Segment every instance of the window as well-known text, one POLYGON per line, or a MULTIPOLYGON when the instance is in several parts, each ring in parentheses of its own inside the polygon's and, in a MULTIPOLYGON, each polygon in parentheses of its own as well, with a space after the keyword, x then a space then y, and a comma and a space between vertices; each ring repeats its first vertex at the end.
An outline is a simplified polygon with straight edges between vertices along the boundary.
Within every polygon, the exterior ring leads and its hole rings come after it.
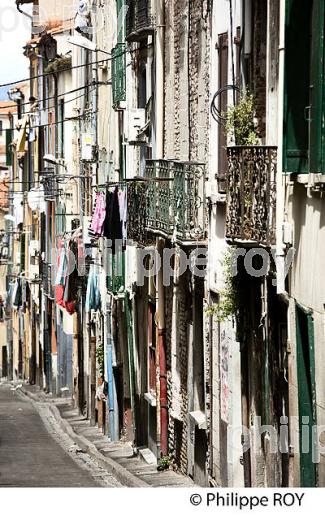
POLYGON ((3 122, 4 121, 0 120, 0 136, 2 136, 3 130, 3 122))
POLYGON ((320 0, 302 0, 298 2, 294 0, 287 0, 286 7, 285 78, 284 123, 284 161, 283 168, 285 172, 308 173, 325 173, 325 166, 323 144, 325 134, 324 125, 323 90, 324 73, 323 69, 324 55, 324 2, 320 0))

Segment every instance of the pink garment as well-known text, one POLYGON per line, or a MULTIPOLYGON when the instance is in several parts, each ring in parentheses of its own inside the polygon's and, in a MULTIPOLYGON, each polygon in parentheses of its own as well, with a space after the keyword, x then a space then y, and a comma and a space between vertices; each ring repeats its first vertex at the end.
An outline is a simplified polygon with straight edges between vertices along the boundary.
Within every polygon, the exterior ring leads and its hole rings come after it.
POLYGON ((98 235, 102 235, 103 226, 106 214, 106 207, 104 193, 97 193, 96 195, 95 208, 90 227, 90 231, 98 235))

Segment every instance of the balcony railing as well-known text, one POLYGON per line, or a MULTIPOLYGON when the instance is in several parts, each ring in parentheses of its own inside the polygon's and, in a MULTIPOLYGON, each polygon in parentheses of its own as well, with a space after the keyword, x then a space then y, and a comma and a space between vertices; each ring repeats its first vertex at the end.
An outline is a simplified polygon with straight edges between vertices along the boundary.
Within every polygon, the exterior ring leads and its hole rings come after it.
POLYGON ((276 209, 276 182, 277 160, 277 148, 266 146, 235 146, 228 148, 228 166, 226 236, 228 240, 237 241, 246 241, 268 246, 275 243, 276 209))
POLYGON ((112 51, 112 79, 113 101, 113 105, 115 108, 119 106, 120 103, 126 101, 126 67, 125 50, 126 46, 122 43, 118 43, 112 51))
POLYGON ((54 284, 52 268, 53 268, 52 264, 46 263, 48 262, 43 262, 42 265, 42 285, 44 293, 48 298, 53 299, 54 299, 54 284))
POLYGON ((163 236, 173 241, 190 244, 206 239, 206 215, 204 165, 199 163, 162 160, 147 160, 145 173, 144 177, 131 183, 128 189, 128 238, 142 244, 147 244, 153 241, 156 235, 163 236))
POLYGON ((129 41, 140 41, 144 37, 152 32, 154 27, 154 18, 152 10, 152 0, 127 0, 126 4, 128 8, 126 20, 126 39, 129 41))

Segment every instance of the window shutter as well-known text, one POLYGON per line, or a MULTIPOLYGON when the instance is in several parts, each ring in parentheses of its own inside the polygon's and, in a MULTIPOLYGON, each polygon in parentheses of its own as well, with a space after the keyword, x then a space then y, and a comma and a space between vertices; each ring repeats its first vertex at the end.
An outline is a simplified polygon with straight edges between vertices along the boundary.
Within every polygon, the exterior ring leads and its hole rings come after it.
POLYGON ((6 165, 8 166, 12 166, 12 151, 11 146, 13 138, 13 130, 9 129, 7 129, 6 132, 6 165))
POLYGON ((324 153, 323 149, 324 131, 324 120, 323 116, 324 110, 324 98, 323 94, 324 76, 324 0, 313 0, 311 32, 312 37, 311 52, 311 70, 310 93, 310 142, 309 146, 310 160, 310 171, 313 173, 324 173, 324 153))
POLYGON ((283 157, 284 161, 283 168, 286 172, 308 173, 308 153, 309 129, 308 116, 310 81, 310 67, 311 27, 310 23, 311 13, 311 0, 287 0, 286 7, 285 62, 285 85, 284 108, 284 144, 283 157))

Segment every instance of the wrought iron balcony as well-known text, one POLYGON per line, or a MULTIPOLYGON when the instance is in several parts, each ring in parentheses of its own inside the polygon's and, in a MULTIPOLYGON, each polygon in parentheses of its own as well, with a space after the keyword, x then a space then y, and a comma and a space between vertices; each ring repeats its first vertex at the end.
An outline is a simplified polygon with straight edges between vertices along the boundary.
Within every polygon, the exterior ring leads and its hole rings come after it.
POLYGON ((113 105, 116 109, 119 105, 119 103, 126 101, 126 66, 125 51, 126 45, 122 43, 118 43, 112 51, 112 79, 113 101, 113 105))
POLYGON ((126 4, 128 8, 126 20, 126 39, 129 41, 140 41, 146 36, 152 32, 154 27, 154 18, 152 8, 152 0, 127 0, 126 4))
POLYGON ((45 296, 46 296, 51 299, 54 299, 54 284, 52 268, 53 268, 52 264, 50 264, 46 262, 42 262, 42 285, 45 296))
POLYGON ((277 148, 266 146, 234 146, 228 148, 227 210, 226 223, 226 239, 233 241, 245 241, 268 246, 275 244, 276 210, 276 182, 277 160, 277 148))
POLYGON ((146 165, 145 176, 132 182, 128 189, 128 238, 140 244, 147 244, 154 241, 155 236, 162 236, 176 242, 187 244, 195 243, 206 239, 206 215, 204 165, 199 163, 163 160, 147 160, 146 165))

